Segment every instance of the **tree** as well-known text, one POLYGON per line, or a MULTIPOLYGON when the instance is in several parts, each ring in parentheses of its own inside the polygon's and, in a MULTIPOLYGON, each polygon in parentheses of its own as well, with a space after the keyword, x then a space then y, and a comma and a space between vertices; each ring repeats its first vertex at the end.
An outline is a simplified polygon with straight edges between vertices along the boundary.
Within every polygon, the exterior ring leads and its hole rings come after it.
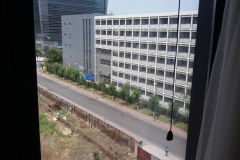
POLYGON ((37 52, 35 52, 36 54, 37 59, 39 57, 43 57, 43 51, 42 50, 37 48, 35 51, 37 52))
POLYGON ((66 68, 61 65, 59 69, 57 74, 61 77, 65 76, 64 75, 65 69, 66 68))
MULTIPOLYGON (((180 120, 179 119, 179 111, 180 105, 178 103, 174 102, 173 103, 173 113, 172 111, 173 115, 173 119, 176 121, 180 120)), ((171 117, 172 101, 170 104, 169 102, 168 112, 171 117)))
POLYGON ((133 87, 133 90, 131 94, 132 103, 134 103, 139 104, 141 93, 141 89, 136 87, 133 87))
POLYGON ((127 100, 129 98, 130 92, 130 85, 127 83, 126 83, 121 86, 121 90, 119 92, 119 97, 124 100, 127 100))
POLYGON ((58 75, 58 72, 62 65, 56 62, 55 62, 52 67, 52 72, 57 75, 58 75))
POLYGON ((117 82, 111 82, 109 87, 108 90, 108 94, 112 96, 117 96, 116 83, 117 82))
POLYGON ((68 67, 67 67, 64 73, 64 77, 73 81, 77 82, 79 78, 80 74, 80 73, 75 67, 71 66, 70 66, 68 67))
POLYGON ((153 94, 151 94, 147 104, 148 108, 152 110, 152 111, 156 111, 156 113, 157 113, 159 106, 159 100, 157 96, 153 94))
POLYGON ((62 51, 54 47, 52 47, 46 51, 46 58, 48 63, 52 64, 56 62, 62 64, 62 51))

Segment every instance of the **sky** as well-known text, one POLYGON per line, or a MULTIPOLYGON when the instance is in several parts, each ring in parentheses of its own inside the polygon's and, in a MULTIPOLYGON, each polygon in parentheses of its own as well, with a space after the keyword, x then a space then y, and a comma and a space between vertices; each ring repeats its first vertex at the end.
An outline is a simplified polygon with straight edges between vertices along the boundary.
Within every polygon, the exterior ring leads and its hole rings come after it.
MULTIPOLYGON (((131 14, 146 13, 150 13, 169 12, 173 12, 178 10, 178 0, 108 0, 108 14, 112 14, 116 15, 121 14, 131 14)), ((198 6, 199 0, 181 0, 181 11, 189 11, 198 10, 198 6)))

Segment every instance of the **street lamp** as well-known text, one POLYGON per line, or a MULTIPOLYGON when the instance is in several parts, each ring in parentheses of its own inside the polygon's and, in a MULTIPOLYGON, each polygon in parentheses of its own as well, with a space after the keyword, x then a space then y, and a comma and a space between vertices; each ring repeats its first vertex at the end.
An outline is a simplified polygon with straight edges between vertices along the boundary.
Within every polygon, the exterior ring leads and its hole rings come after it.
MULTIPOLYGON (((155 117, 156 113, 156 104, 157 106, 156 102, 157 104, 156 100, 158 99, 155 99, 154 106, 153 119, 154 122, 156 119, 156 115, 155 117)), ((158 98, 156 97, 157 93, 157 83, 155 81, 154 85, 155 83, 155 98, 158 98)))

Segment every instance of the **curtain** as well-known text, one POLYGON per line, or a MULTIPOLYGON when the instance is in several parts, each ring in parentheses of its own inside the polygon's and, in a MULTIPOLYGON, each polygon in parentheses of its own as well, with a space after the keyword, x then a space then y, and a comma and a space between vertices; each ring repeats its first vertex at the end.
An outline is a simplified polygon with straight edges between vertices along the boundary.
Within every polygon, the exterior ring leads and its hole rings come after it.
POLYGON ((215 58, 213 64, 213 66, 207 91, 204 104, 204 111, 198 146, 196 158, 198 160, 233 160, 240 159, 240 0, 226 0, 226 4, 224 10, 222 28, 219 39, 215 58))

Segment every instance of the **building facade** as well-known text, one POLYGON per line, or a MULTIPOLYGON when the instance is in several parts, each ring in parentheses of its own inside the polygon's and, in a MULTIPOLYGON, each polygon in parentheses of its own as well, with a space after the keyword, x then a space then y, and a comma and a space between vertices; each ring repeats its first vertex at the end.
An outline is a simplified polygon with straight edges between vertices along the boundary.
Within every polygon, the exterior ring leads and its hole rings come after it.
POLYGON ((34 13, 35 29, 35 33, 39 34, 43 34, 47 37, 48 37, 50 41, 54 41, 58 42, 59 45, 61 45, 62 36, 61 25, 61 17, 62 15, 83 14, 90 14, 94 13, 105 14, 107 13, 107 0, 53 0, 34 0, 34 13))
POLYGON ((147 98, 152 94, 157 94, 160 100, 161 105, 167 107, 172 99, 172 91, 174 88, 175 102, 178 103, 182 108, 179 110, 185 112, 186 103, 188 103, 186 97, 191 88, 195 45, 197 22, 197 12, 193 11, 194 12, 182 12, 180 18, 178 34, 177 33, 177 13, 165 13, 155 14, 133 15, 103 16, 95 17, 95 44, 97 61, 101 62, 96 67, 96 71, 100 71, 95 73, 100 77, 110 78, 108 80, 116 82, 118 87, 125 83, 129 83, 132 86, 136 86, 141 88, 143 98, 147 98), (174 73, 175 54, 177 53, 176 72, 174 73), (107 68, 104 73, 100 70, 104 67, 107 68), (176 45, 177 35, 179 39, 177 46, 176 45), (175 84, 173 87, 173 78, 175 78, 175 84))
POLYGON ((95 53, 94 26, 94 16, 100 15, 98 14, 84 14, 82 15, 66 15, 61 17, 62 25, 62 39, 63 61, 63 65, 66 66, 73 66, 79 70, 81 72, 91 74, 89 73, 94 73, 95 67, 95 58, 96 60, 95 53))

